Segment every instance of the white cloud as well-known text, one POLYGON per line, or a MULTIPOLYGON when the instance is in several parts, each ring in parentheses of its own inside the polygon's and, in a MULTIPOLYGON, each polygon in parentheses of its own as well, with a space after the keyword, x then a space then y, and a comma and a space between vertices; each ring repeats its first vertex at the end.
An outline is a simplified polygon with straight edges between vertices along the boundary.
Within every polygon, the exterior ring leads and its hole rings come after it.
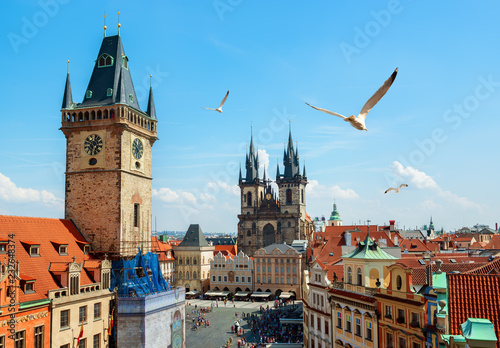
MULTIPOLYGON (((465 197, 461 197, 449 191, 443 189, 438 185, 434 179, 425 173, 412 167, 404 167, 401 163, 394 161, 391 167, 391 174, 401 183, 406 183, 419 189, 430 189, 436 193, 438 197, 444 198, 447 202, 458 204, 463 209, 476 209, 480 212, 486 207, 471 201, 465 197)), ((438 202, 434 204, 438 206, 438 202)))
POLYGON ((6 202, 19 203, 27 203, 40 202, 47 205, 63 206, 64 200, 56 197, 54 194, 45 190, 41 190, 41 191, 29 188, 23 188, 19 187, 11 181, 11 179, 1 173, 0 174, 0 199, 6 202))
POLYGON ((216 181, 218 182, 208 182, 207 187, 217 192, 218 189, 220 189, 224 192, 230 194, 230 195, 239 196, 240 192, 240 188, 236 185, 230 185, 225 182, 221 181, 216 181))
POLYGON ((168 188, 160 188, 159 190, 153 189, 153 196, 155 196, 159 199, 167 203, 172 203, 176 201, 179 197, 179 194, 178 194, 174 191, 168 188))
POLYGON ((435 189, 439 188, 436 182, 429 176, 423 172, 411 167, 404 167, 400 162, 394 161, 392 165, 392 173, 396 176, 402 179, 399 181, 406 181, 410 184, 414 184, 413 185, 420 189, 425 188, 435 188, 435 189))
POLYGON ((359 198, 358 194, 354 190, 350 189, 343 189, 338 185, 334 185, 329 187, 322 185, 316 180, 311 180, 306 187, 306 192, 310 197, 314 198, 318 198, 323 197, 328 198, 332 200, 335 198, 348 199, 354 199, 359 198))
POLYGON ((263 174, 264 168, 266 168, 268 177, 269 175, 269 163, 270 163, 269 159, 269 155, 266 150, 260 149, 257 150, 259 161, 259 166, 260 170, 259 173, 259 177, 263 178, 263 174))

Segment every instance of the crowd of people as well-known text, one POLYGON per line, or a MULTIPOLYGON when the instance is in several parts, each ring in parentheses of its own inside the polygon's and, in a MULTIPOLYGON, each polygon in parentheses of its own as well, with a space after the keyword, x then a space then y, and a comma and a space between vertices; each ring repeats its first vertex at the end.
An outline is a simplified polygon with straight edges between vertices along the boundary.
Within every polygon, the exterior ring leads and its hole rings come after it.
MULTIPOLYGON (((302 325, 296 324, 284 324, 280 322, 280 318, 292 318, 293 312, 297 309, 297 305, 288 305, 280 301, 275 301, 274 305, 260 306, 259 311, 254 313, 236 312, 234 324, 230 328, 231 335, 226 343, 225 347, 233 346, 233 337, 234 337, 238 348, 248 348, 265 347, 266 344, 275 343, 299 343, 303 341, 302 325)), ((210 313, 215 309, 219 307, 219 301, 217 300, 209 305, 211 306, 198 308, 197 304, 191 311, 186 313, 187 318, 186 322, 191 321, 193 330, 210 327, 210 321, 206 318, 206 314, 210 313)), ((222 306, 227 306, 227 301, 222 300, 222 306)))

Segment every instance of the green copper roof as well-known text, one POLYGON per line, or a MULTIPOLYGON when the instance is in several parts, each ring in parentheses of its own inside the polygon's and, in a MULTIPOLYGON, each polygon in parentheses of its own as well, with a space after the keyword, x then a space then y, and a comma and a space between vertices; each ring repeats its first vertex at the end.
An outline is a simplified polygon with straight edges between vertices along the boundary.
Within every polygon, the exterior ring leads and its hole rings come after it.
POLYGON ((333 206, 333 210, 332 212, 329 220, 334 220, 338 221, 341 220, 341 219, 337 210, 336 204, 335 202, 333 206))
POLYGON ((391 255, 379 247, 376 242, 374 242, 368 233, 364 241, 359 243, 355 250, 341 257, 344 258, 352 258, 365 259, 388 260, 396 260, 397 258, 391 255))
POLYGON ((450 338, 452 337, 454 338, 454 342, 460 343, 464 343, 466 342, 465 338, 461 335, 441 335, 441 337, 444 341, 448 343, 450 342, 450 338))
POLYGON ((461 329, 464 337, 469 340, 495 341, 497 341, 495 330, 491 321, 487 319, 477 318, 468 318, 466 322, 461 325, 461 329))

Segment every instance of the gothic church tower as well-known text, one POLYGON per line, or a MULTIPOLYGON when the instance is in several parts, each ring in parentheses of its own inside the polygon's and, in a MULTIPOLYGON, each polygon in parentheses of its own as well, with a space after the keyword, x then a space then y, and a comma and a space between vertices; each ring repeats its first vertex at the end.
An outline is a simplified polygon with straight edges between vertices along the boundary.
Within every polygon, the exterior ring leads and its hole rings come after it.
POLYGON ((307 181, 304 167, 303 175, 300 176, 298 152, 294 150, 290 131, 288 148, 284 154, 284 174, 280 175, 279 165, 277 169, 276 183, 279 188, 279 195, 273 188, 265 170, 262 181, 258 176, 259 168, 258 156, 255 152, 253 140, 251 136, 249 152, 246 156, 246 174, 244 178, 240 169, 239 185, 241 192, 241 212, 238 216, 239 220, 238 227, 238 237, 237 242, 239 249, 251 256, 256 250, 274 243, 285 243, 290 244, 297 239, 306 239, 306 232, 307 226, 306 219, 305 188, 307 181))
POLYGON ((92 249, 96 252, 106 253, 114 257, 136 255, 139 246, 144 252, 150 249, 151 234, 152 182, 152 147, 157 138, 157 121, 152 91, 150 90, 147 112, 141 111, 137 99, 129 68, 129 59, 125 53, 120 35, 105 37, 103 39, 85 95, 81 103, 73 103, 69 74, 68 70, 62 106, 62 124, 61 129, 66 138, 65 218, 72 220, 81 232, 92 244, 92 249))

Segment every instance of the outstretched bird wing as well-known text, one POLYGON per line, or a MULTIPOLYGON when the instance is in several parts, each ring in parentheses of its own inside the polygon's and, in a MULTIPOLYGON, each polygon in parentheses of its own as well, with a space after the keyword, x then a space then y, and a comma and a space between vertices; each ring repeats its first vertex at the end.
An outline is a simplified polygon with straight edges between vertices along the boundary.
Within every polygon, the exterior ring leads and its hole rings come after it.
POLYGON ((213 108, 208 108, 202 107, 203 109, 210 110, 215 110, 213 111, 217 110, 213 108))
POLYGON ((398 187, 400 188, 404 187, 408 187, 408 185, 406 184, 402 184, 398 187))
POLYGON ((314 106, 309 104, 310 103, 305 102, 306 104, 315 109, 326 113, 335 116, 340 117, 345 119, 346 117, 340 114, 330 111, 329 110, 317 107, 314 106))
POLYGON ((388 189, 384 192, 385 194, 388 193, 390 191, 397 191, 397 189, 392 187, 388 189))
POLYGON ((228 90, 219 107, 220 110, 227 99, 229 94, 229 90, 228 90))
POLYGON ((358 116, 358 118, 364 120, 369 112, 387 92, 394 81, 396 77, 398 71, 397 67, 394 72, 392 74, 376 92, 372 96, 365 104, 361 110, 358 116))

